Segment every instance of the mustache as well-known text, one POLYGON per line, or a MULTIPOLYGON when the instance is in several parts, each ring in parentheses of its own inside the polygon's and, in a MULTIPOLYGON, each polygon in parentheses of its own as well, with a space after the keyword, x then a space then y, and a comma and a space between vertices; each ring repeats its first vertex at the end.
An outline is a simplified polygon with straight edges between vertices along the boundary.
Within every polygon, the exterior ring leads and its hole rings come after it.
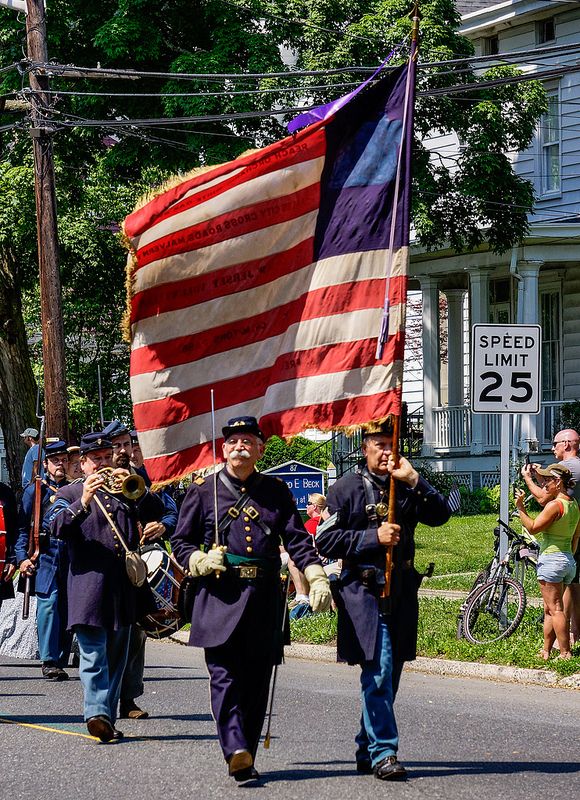
POLYGON ((234 451, 233 455, 238 456, 244 459, 248 459, 252 457, 249 451, 245 449, 241 449, 243 450, 238 450, 234 451))

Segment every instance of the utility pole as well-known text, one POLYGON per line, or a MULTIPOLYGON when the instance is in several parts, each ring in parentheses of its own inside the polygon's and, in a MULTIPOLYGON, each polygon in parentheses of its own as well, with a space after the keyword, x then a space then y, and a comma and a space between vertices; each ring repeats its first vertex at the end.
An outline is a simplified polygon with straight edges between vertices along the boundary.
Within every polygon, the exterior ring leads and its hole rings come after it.
MULTIPOLYGON (((46 74, 38 74, 34 69, 30 71, 32 137, 34 154, 38 252, 44 372, 44 401, 47 433, 52 436, 58 435, 68 440, 68 415, 65 370, 65 354, 61 286, 59 267, 59 249, 57 225, 56 202, 50 109, 49 81, 46 74)), ((44 0, 27 0, 26 32, 27 38, 27 53, 30 61, 44 64, 48 62, 44 0)))

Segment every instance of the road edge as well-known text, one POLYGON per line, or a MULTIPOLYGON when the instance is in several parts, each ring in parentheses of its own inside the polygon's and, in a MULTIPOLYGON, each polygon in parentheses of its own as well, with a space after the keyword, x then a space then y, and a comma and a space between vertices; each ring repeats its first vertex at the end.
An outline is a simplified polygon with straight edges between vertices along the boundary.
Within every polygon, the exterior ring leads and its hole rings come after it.
MULTIPOLYGON (((554 671, 543 669, 533 669, 475 662, 453 661, 454 660, 419 657, 414 661, 407 662, 404 668, 408 671, 445 676, 475 678, 506 682, 541 685, 546 687, 572 689, 580 690, 580 673, 565 677, 561 677, 554 671)), ((332 663, 336 663, 336 648, 332 646, 296 643, 285 648, 285 658, 332 663)), ((176 644, 187 645, 189 638, 189 631, 180 631, 168 638, 176 644)))

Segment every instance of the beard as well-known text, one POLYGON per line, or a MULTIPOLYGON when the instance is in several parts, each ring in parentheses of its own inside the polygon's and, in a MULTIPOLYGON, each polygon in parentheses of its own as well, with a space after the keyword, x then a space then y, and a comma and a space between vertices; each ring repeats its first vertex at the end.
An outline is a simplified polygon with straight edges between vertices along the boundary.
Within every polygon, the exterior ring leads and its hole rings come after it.
POLYGON ((125 469, 129 469, 130 463, 129 455, 123 452, 116 455, 113 460, 115 467, 125 469))

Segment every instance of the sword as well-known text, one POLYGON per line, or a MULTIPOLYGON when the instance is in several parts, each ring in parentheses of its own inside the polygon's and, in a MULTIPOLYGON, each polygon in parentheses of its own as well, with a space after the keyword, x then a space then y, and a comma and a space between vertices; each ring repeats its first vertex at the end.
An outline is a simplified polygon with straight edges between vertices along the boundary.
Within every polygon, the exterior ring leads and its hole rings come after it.
MULTIPOLYGON (((264 740, 264 748, 269 750, 271 738, 271 729, 274 699, 278 668, 278 662, 274 666, 274 669, 270 697, 267 728, 264 740)), ((284 578, 286 585, 284 596, 284 603, 282 613, 281 639, 283 648, 285 628, 286 626, 287 609, 289 585, 290 583, 288 574, 284 578)))

